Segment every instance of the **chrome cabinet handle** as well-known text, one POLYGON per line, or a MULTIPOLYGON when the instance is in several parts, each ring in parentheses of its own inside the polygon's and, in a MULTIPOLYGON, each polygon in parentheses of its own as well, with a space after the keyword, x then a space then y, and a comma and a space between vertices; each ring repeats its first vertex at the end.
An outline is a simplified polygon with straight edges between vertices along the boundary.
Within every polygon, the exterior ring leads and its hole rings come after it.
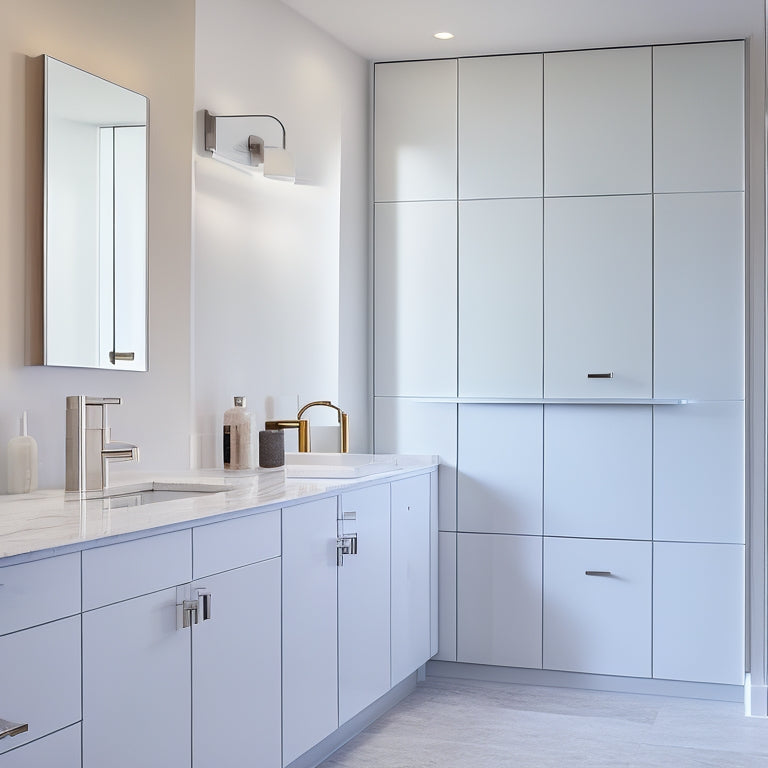
POLYGON ((194 624, 198 624, 199 622, 198 614, 199 606, 198 600, 184 600, 182 604, 183 621, 182 628, 187 628, 194 624))
POLYGON ((113 365, 117 361, 133 361, 135 358, 135 352, 122 352, 110 351, 109 356, 110 361, 113 365))
POLYGON ((13 737, 28 732, 28 724, 24 724, 16 723, 0 718, 0 739, 7 737, 13 737))
POLYGON ((614 375, 613 372, 608 372, 606 373, 587 373, 587 379, 612 379, 614 375))
POLYGON ((585 575, 590 576, 598 576, 607 577, 612 576, 612 571, 585 570, 585 575))
POLYGON ((358 552, 357 533, 351 533, 337 538, 337 566, 343 566, 343 555, 356 555, 358 552))
POLYGON ((202 614, 202 621, 210 620, 212 617, 212 596, 211 592, 204 588, 202 588, 197 590, 198 600, 202 614))

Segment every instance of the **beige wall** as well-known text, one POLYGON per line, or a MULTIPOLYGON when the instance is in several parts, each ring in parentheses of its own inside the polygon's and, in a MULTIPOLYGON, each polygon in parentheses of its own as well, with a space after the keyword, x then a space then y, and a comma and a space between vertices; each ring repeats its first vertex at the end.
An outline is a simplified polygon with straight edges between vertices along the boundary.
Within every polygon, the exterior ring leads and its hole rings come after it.
MULTIPOLYGON (((194 153, 194 398, 200 465, 220 463, 221 416, 235 395, 245 395, 261 429, 265 418, 295 418, 297 403, 329 398, 350 413, 352 451, 368 450, 367 306, 368 63, 277 0, 197 0, 195 101, 197 135, 194 153), (273 114, 285 124, 288 148, 295 158, 297 183, 292 185, 249 175, 215 161, 202 147, 200 114, 204 108, 217 115, 273 114)), ((320 419, 334 416, 328 409, 313 409, 311 417, 320 419)))
POLYGON ((39 442, 41 487, 62 487, 64 476, 64 399, 69 394, 123 395, 125 404, 112 410, 113 438, 138 443, 143 467, 187 467, 189 458, 190 374, 190 318, 191 162, 194 55, 194 0, 0 0, 0 267, 0 493, 6 489, 6 442, 15 432, 18 412, 29 409, 30 432, 39 442), (150 98, 150 124, 149 231, 151 320, 150 373, 138 373, 24 366, 25 140, 25 57, 44 53, 144 94, 150 98))

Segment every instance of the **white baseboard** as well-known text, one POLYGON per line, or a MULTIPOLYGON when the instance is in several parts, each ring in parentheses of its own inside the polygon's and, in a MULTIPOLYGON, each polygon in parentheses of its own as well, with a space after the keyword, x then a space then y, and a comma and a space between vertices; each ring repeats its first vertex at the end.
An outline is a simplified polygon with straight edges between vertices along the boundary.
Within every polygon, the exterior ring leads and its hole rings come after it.
POLYGON ((427 663, 427 676, 520 684, 646 694, 688 698, 740 702, 744 701, 744 686, 642 678, 625 677, 535 669, 528 669, 432 660, 427 663))
POLYGON ((764 685, 752 685, 751 674, 747 673, 744 689, 744 695, 745 715, 753 717, 768 717, 768 686, 764 685))

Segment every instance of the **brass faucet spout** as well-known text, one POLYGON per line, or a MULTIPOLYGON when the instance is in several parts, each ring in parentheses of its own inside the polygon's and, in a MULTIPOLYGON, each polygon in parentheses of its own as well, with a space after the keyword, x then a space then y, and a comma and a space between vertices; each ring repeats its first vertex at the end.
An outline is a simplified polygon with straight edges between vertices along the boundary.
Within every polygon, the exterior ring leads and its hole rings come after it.
POLYGON ((340 452, 345 453, 349 453, 349 423, 348 414, 335 405, 330 401, 313 401, 303 406, 296 415, 299 420, 307 409, 316 406, 322 406, 334 409, 338 415, 338 422, 340 426, 340 452))
POLYGON ((265 429, 269 430, 278 429, 298 429, 298 446, 299 452, 310 452, 310 439, 309 424, 306 419, 298 418, 294 420, 275 420, 265 422, 265 429))

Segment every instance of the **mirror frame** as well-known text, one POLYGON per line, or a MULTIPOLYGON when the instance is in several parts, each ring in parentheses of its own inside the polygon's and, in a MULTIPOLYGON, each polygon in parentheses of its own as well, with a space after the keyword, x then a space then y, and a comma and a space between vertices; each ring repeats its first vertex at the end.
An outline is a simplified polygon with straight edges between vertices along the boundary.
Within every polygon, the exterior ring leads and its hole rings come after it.
POLYGON ((150 338, 149 220, 150 100, 142 94, 46 54, 26 58, 26 149, 25 153, 26 175, 26 302, 25 365, 84 368, 94 370, 126 370, 136 372, 149 371, 150 338), (51 60, 142 97, 146 104, 146 153, 144 259, 145 273, 144 282, 145 315, 144 342, 145 362, 143 368, 120 367, 120 360, 113 360, 116 350, 112 349, 111 363, 92 365, 70 364, 58 362, 49 363, 46 345, 46 266, 49 255, 47 244, 47 156, 46 137, 47 63, 51 60))

